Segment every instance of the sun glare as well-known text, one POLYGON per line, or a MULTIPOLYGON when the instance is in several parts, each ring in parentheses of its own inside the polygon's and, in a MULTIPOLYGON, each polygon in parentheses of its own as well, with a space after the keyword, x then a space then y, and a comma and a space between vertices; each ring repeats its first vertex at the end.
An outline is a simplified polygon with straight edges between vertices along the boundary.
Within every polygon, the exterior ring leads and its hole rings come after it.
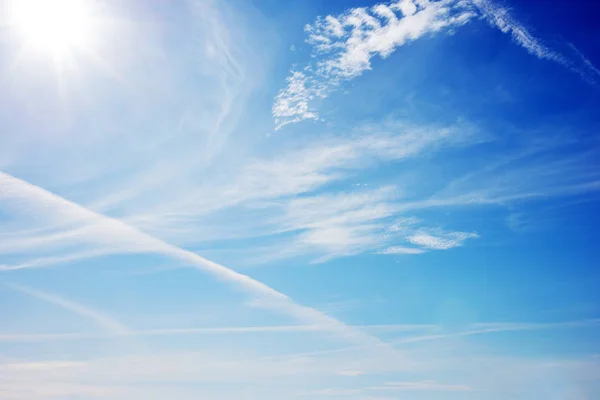
POLYGON ((85 48, 89 44, 93 30, 93 17, 87 0, 14 0, 11 9, 11 22, 28 46, 34 47, 50 54, 55 57, 62 57, 67 55, 75 49, 85 48))

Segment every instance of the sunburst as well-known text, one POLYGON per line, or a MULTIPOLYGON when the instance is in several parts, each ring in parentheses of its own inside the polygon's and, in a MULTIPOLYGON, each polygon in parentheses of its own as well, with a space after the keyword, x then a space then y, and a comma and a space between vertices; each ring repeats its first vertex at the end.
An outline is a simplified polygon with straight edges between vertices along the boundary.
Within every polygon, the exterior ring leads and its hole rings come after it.
POLYGON ((56 60, 72 56, 75 51, 87 51, 94 38, 95 30, 95 17, 91 2, 87 0, 14 0, 11 5, 10 12, 10 23, 21 38, 29 50, 40 51, 46 53, 56 60))

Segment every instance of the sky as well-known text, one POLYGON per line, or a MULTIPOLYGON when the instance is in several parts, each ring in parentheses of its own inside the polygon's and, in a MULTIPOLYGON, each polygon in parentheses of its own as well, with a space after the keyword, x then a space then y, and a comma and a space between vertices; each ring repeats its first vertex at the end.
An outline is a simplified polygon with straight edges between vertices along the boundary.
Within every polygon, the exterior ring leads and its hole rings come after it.
POLYGON ((176 399, 519 400, 588 400, 600 398, 600 247, 596 244, 600 234, 600 26, 594 1, 521 2, 514 0, 403 0, 388 2, 361 0, 52 0, 0 0, 0 398, 4 400, 176 399))

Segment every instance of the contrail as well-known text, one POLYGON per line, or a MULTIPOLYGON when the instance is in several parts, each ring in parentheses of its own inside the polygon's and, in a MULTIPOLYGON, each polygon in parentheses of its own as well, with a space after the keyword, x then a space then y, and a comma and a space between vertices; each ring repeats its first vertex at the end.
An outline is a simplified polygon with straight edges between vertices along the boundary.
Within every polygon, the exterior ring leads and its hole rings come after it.
POLYGON ((209 274, 218 279, 228 283, 236 289, 257 297, 261 301, 257 302, 261 307, 277 311, 294 317, 303 324, 322 326, 328 330, 350 341, 380 346, 385 345, 380 340, 351 327, 315 309, 298 304, 284 294, 246 275, 237 272, 192 252, 167 243, 126 224, 120 220, 102 215, 61 197, 42 188, 0 171, 0 200, 16 202, 19 209, 26 208, 30 213, 45 214, 51 212, 55 216, 62 216, 90 224, 91 229, 85 233, 91 236, 98 244, 116 246, 122 249, 124 245, 132 252, 145 252, 162 254, 184 262, 209 274))

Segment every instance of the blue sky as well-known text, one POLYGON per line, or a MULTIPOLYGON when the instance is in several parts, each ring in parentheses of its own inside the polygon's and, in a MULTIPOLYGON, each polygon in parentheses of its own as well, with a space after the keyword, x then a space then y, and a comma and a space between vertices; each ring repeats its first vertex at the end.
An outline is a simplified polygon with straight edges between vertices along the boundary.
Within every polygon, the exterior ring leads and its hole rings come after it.
POLYGON ((600 31, 593 1, 524 2, 492 0, 311 1, 239 0, 142 1, 58 0, 54 2, 2 0, 0 61, 0 399, 333 399, 364 400, 509 399, 587 400, 600 397, 599 215, 600 31))

